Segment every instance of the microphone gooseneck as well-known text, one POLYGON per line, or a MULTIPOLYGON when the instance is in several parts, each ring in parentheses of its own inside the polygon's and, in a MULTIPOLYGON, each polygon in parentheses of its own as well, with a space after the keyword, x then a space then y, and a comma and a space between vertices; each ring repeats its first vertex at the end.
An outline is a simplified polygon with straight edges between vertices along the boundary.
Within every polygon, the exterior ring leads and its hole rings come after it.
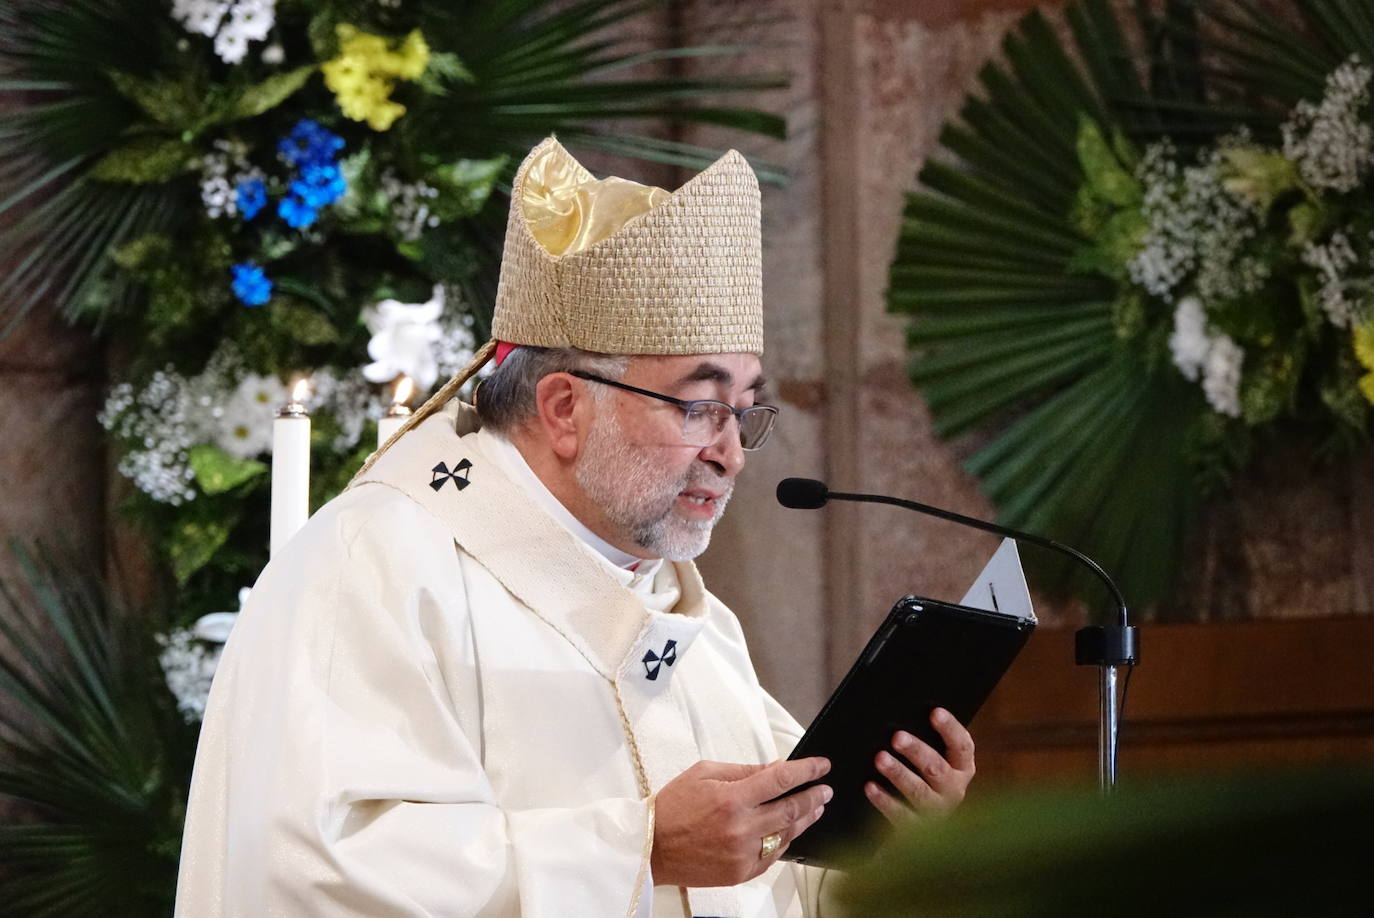
POLYGON ((1079 551, 1054 540, 909 500, 880 495, 831 492, 823 482, 814 479, 787 478, 777 484, 777 499, 783 506, 796 509, 818 509, 832 499, 897 506, 956 523, 1043 547, 1067 555, 1088 568, 1106 585, 1117 606, 1119 624, 1115 626, 1091 626, 1080 628, 1075 635, 1075 659, 1077 664, 1098 666, 1100 675, 1099 780, 1104 793, 1115 789, 1119 727, 1125 700, 1125 687, 1117 694, 1117 667, 1126 665, 1128 680, 1131 669, 1138 661, 1137 629, 1129 625, 1127 608, 1123 595, 1101 566, 1079 551))
POLYGON ((1106 585, 1116 603, 1120 625, 1125 628, 1128 623, 1127 607, 1123 595, 1102 567, 1078 550, 1051 539, 909 500, 881 495, 844 493, 830 491, 825 483, 815 479, 787 478, 778 483, 777 499, 783 506, 795 509, 815 509, 824 506, 828 500, 841 500, 899 506, 942 519, 1040 546, 1068 555, 1087 567, 1106 585))

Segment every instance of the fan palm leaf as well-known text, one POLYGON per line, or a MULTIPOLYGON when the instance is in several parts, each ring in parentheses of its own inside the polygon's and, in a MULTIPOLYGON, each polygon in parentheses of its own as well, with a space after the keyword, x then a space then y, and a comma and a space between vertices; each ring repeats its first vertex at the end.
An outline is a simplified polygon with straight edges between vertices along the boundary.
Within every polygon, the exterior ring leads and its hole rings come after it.
MULTIPOLYGON (((109 88, 105 72, 155 58, 151 32, 138 19, 161 14, 160 4, 146 0, 124 0, 108 4, 77 0, 69 4, 38 2, 0 6, 0 109, 5 113, 0 138, 0 250, 6 253, 9 269, 0 280, 0 336, 42 301, 67 306, 92 293, 102 254, 128 238, 166 226, 173 215, 163 188, 100 185, 87 176, 103 152, 136 122, 138 112, 109 88)), ((117 276, 110 276, 101 296, 118 301, 130 292, 117 276)))
MULTIPOLYGON (((1078 0, 1066 8, 1070 48, 1038 11, 1026 16, 1004 42, 1004 62, 990 64, 979 74, 984 96, 967 103, 958 122, 945 128, 940 143, 958 159, 934 158, 921 171, 922 190, 909 196, 890 278, 889 307, 911 316, 907 336, 914 355, 909 373, 930 404, 938 434, 949 437, 990 425, 998 430, 967 462, 1007 524, 1039 531, 1084 549, 1119 577, 1126 595, 1144 603, 1159 598, 1169 581, 1194 500, 1183 459, 1190 428, 1173 420, 1175 400, 1193 398, 1118 339, 1116 286, 1109 278, 1074 271, 1073 256, 1091 242, 1073 219, 1075 200, 1085 179, 1076 151, 1082 118, 1145 135, 1157 131, 1166 111, 1144 87, 1123 25, 1106 0, 1078 0)), ((1184 34, 1177 29, 1151 46, 1150 55, 1178 57, 1184 34)), ((1056 578, 1069 577, 1067 569, 1051 568, 1056 578)))
POLYGON ((36 916, 61 915, 147 914, 168 909, 179 844, 181 803, 189 774, 190 737, 153 682, 156 653, 136 623, 111 606, 98 586, 75 577, 48 558, 17 550, 17 557, 27 576, 22 590, 0 583, 0 636, 8 647, 0 656, 0 691, 8 703, 0 709, 0 794, 28 807, 33 820, 0 826, 0 859, 9 869, 0 876, 0 897, 9 913, 36 916))
POLYGON ((1327 77, 1340 64, 1355 54, 1366 62, 1374 61, 1374 10, 1362 0, 1313 0, 1296 6, 1294 13, 1301 23, 1296 35, 1291 23, 1285 22, 1252 0, 1235 0, 1227 5, 1211 0, 1195 0, 1201 16, 1215 26, 1216 37, 1209 45, 1217 56, 1212 72, 1225 78, 1222 87, 1245 86, 1251 98, 1258 100, 1256 118, 1267 114, 1275 124, 1300 100, 1320 98, 1327 77))

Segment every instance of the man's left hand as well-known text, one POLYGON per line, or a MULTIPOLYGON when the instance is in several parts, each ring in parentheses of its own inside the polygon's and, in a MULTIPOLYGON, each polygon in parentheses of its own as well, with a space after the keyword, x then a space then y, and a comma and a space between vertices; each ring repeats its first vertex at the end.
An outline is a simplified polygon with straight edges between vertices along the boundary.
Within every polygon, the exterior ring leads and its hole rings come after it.
POLYGON ((904 731, 899 731, 892 737, 892 748, 913 766, 914 770, 886 751, 879 752, 875 759, 877 770, 901 793, 904 803, 874 781, 865 783, 865 793, 872 804, 891 822, 900 824, 911 819, 913 815, 935 815, 952 809, 961 802, 975 773, 974 744, 971 735, 948 711, 937 707, 931 714, 931 723, 946 745, 946 755, 942 756, 928 744, 904 731))

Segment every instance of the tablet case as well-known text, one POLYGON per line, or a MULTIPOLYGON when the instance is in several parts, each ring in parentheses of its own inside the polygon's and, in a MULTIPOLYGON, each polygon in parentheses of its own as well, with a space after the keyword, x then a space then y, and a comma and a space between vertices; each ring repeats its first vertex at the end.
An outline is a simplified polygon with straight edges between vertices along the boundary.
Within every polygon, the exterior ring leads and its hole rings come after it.
POLYGON ((1035 620, 907 595, 898 601, 801 739, 789 759, 821 755, 831 760, 831 771, 817 783, 828 784, 835 792, 821 819, 790 844, 783 858, 828 867, 862 854, 878 841, 887 824, 862 791, 867 780, 885 784, 873 761, 879 750, 890 749, 891 736, 900 728, 918 737, 943 754, 945 747, 928 720, 934 707, 944 707, 967 727, 1035 628, 1035 620))

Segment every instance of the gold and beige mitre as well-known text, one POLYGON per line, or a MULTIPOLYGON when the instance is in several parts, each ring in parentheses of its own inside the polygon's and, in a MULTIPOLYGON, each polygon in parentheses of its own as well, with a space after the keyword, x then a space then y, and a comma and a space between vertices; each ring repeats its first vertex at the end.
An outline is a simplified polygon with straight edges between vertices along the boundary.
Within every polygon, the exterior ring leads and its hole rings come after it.
POLYGON ((761 270, 760 193, 757 179, 744 157, 733 149, 674 192, 613 177, 598 180, 550 136, 531 151, 515 175, 491 340, 481 348, 470 365, 451 379, 420 408, 387 443, 441 409, 496 352, 499 344, 581 348, 593 352, 622 355, 676 355, 726 353, 763 353, 761 270))
POLYGON ((609 354, 650 354, 761 353, 763 348, 759 185, 752 170, 740 154, 732 150, 673 193, 613 177, 597 180, 551 137, 532 150, 515 177, 492 333, 498 341, 546 347, 572 347, 609 354))

